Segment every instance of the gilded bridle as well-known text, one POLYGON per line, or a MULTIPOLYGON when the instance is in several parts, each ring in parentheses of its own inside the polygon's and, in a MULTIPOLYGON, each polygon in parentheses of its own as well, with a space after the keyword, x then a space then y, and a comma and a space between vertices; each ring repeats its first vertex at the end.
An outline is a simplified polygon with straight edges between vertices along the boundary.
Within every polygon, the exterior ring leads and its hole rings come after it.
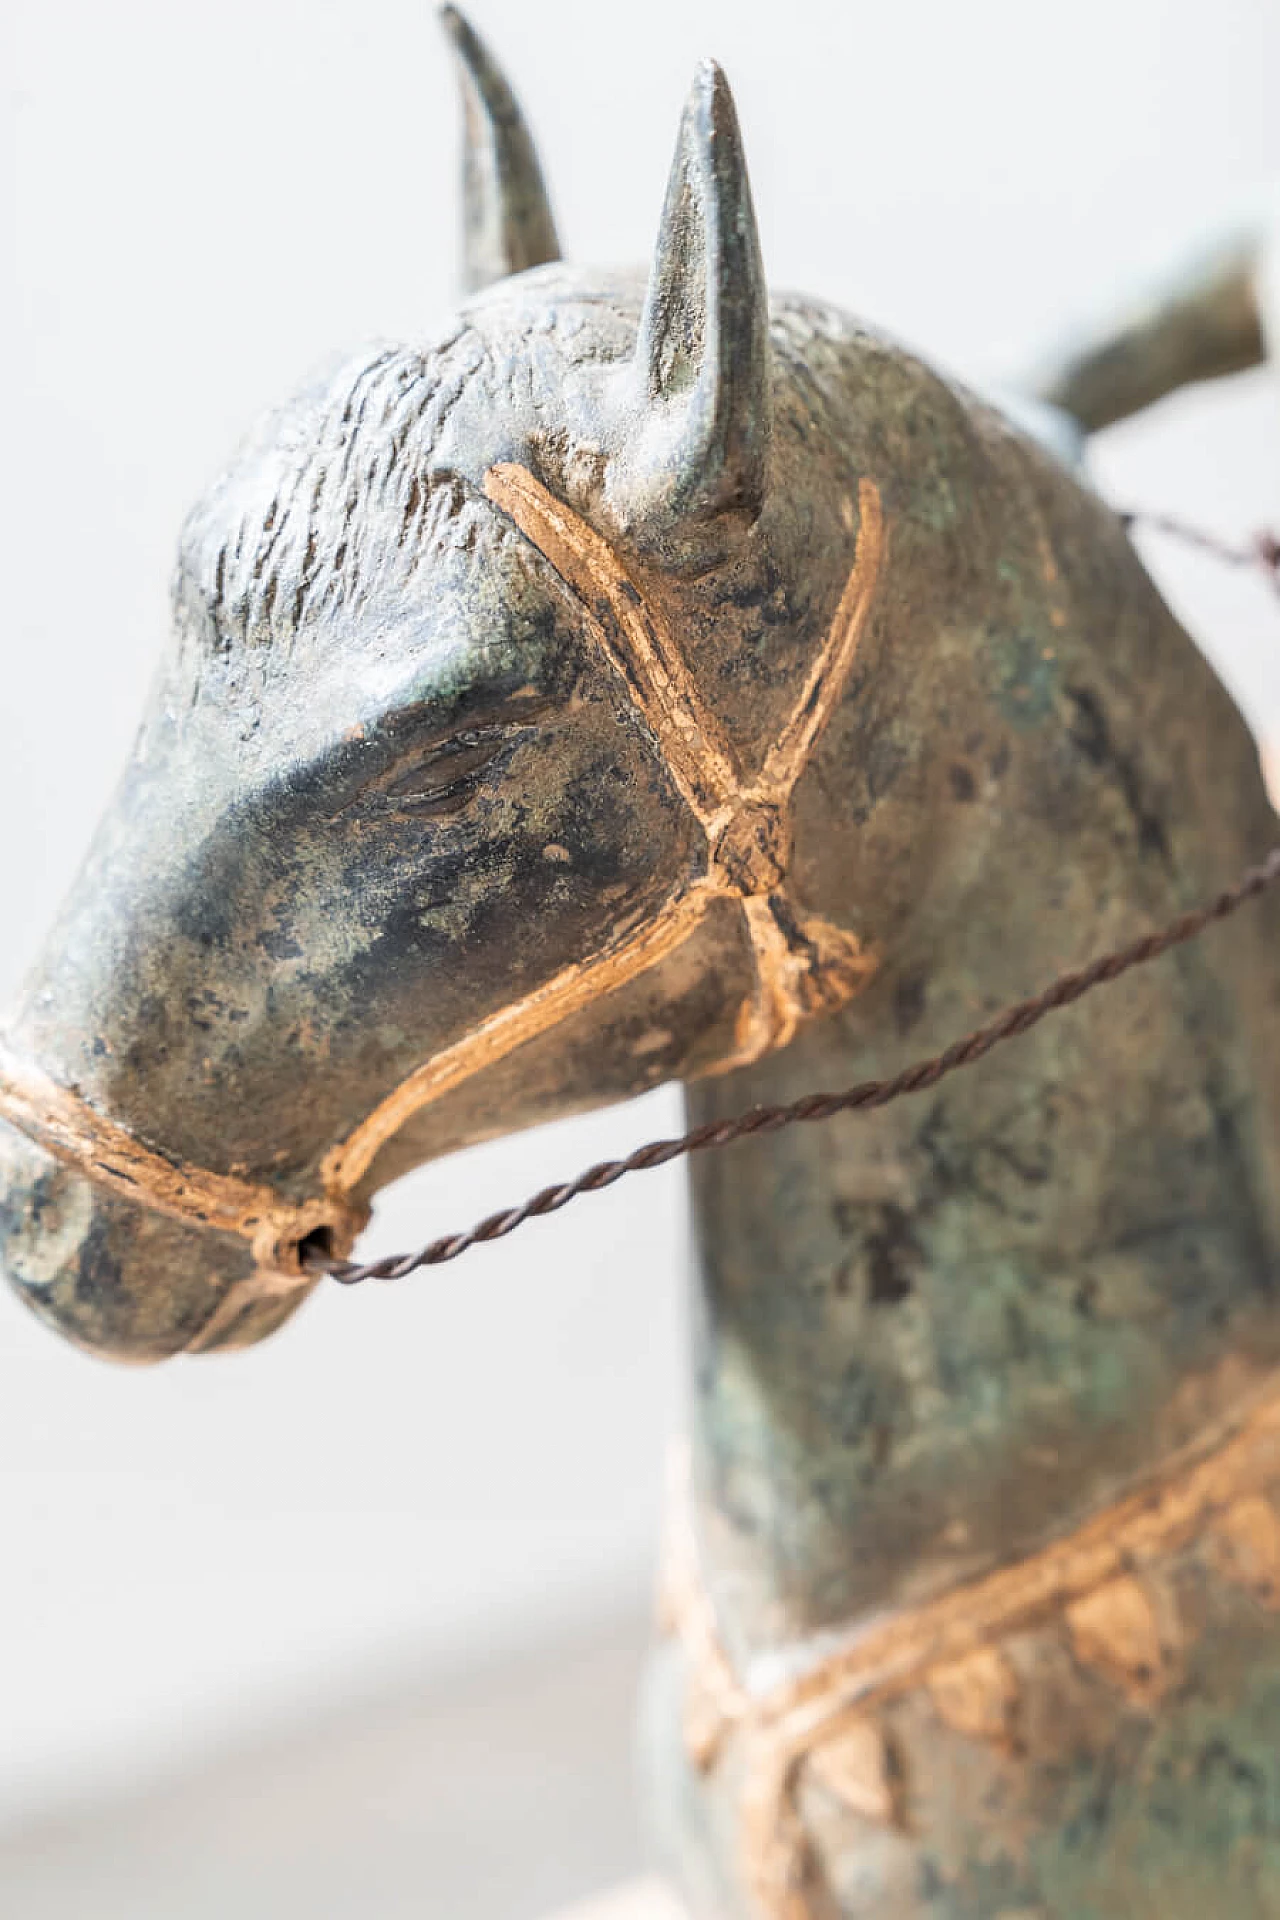
POLYGON ((756 771, 747 775, 717 718, 707 707, 660 604, 641 590, 616 548, 521 466, 503 463, 486 474, 485 493, 553 567, 582 605, 595 641, 649 729, 675 786, 706 840, 706 868, 678 886, 652 918, 495 1013, 412 1072, 322 1161, 320 1194, 296 1204, 272 1187, 189 1163, 150 1144, 0 1041, 0 1116, 56 1158, 108 1192, 193 1226, 240 1236, 252 1247, 256 1271, 215 1316, 219 1326, 250 1297, 304 1285, 303 1245, 321 1235, 329 1252, 345 1255, 369 1218, 358 1190, 380 1150, 417 1113, 472 1076, 661 961, 689 938, 717 900, 739 903, 755 961, 756 990, 740 1012, 730 1066, 744 1064, 789 1041, 804 1015, 837 1007, 858 992, 876 966, 853 933, 799 913, 784 894, 791 847, 790 810, 794 790, 847 683, 881 569, 886 541, 879 491, 869 479, 859 485, 856 555, 834 617, 783 730, 756 771))

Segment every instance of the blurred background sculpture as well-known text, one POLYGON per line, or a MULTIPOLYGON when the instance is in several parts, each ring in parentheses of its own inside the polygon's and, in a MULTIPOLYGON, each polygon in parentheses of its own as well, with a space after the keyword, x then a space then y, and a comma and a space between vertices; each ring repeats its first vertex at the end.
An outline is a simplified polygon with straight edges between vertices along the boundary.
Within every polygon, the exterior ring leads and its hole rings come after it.
MULTIPOLYGON (((80 1343, 134 1360, 248 1343, 275 1329, 312 1287, 306 1251, 350 1247, 378 1188, 418 1162, 503 1131, 680 1078, 700 1118, 891 1070, 1107 943, 1204 896, 1269 847, 1276 827, 1246 727, 1071 458, 1082 436, 1184 382, 1245 366, 1265 353, 1265 228, 1066 357, 1019 406, 989 405, 837 309, 766 291, 739 125, 723 74, 700 67, 685 110, 652 265, 635 278, 565 266, 533 146, 508 87, 466 23, 447 12, 466 99, 467 305, 423 343, 366 353, 321 376, 258 429, 185 527, 169 649, 137 750, 87 868, 4 1032, 0 1255, 29 1305, 80 1343)), ((653 1791, 670 1857, 695 1915, 717 1916, 1254 1915, 1280 1896, 1280 1859, 1261 1812, 1280 1800, 1280 1076, 1280 911, 1275 904, 1024 1044, 1015 1064, 866 1121, 754 1142, 696 1167, 695 1407, 648 1713, 653 1791)))

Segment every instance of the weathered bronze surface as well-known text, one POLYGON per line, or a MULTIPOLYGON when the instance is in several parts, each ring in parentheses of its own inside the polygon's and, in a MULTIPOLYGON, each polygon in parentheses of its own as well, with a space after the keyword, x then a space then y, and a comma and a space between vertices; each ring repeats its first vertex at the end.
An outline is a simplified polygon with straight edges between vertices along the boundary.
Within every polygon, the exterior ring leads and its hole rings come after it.
MULTIPOLYGON (((286 1208, 349 1193, 352 1207, 425 1157, 678 1077, 700 1117, 892 1070, 1097 949, 1206 895, 1271 845, 1276 825, 1246 728, 1104 506, 1046 446, 882 336, 818 301, 767 297, 737 122, 719 70, 700 69, 684 117, 652 271, 631 279, 565 266, 525 123, 487 54, 450 15, 467 91, 468 304, 423 342, 368 353, 327 370, 256 431, 185 527, 171 641, 121 793, 5 1034, 11 1053, 163 1164, 275 1194, 286 1208)), ((786 1758, 785 1792, 762 1790, 744 1723, 690 1744, 697 1636, 666 1643, 648 1709, 668 1849, 697 1915, 1237 1920, 1280 1913, 1280 1448, 1272 1415, 1280 1354, 1280 907, 1275 900, 1023 1042, 1017 1060, 873 1117, 757 1141, 696 1166, 695 1409, 690 1497, 699 1589, 731 1685, 768 1691, 834 1646, 893 1650, 897 1676, 786 1758)), ((307 1292, 287 1258, 256 1266, 247 1238, 135 1202, 4 1130, 0 1254, 32 1308, 84 1345, 136 1361, 259 1339, 307 1292)), ((1228 305, 1229 349, 1092 350, 1046 384, 1086 427, 1262 349, 1244 266, 1174 308, 1228 305)))

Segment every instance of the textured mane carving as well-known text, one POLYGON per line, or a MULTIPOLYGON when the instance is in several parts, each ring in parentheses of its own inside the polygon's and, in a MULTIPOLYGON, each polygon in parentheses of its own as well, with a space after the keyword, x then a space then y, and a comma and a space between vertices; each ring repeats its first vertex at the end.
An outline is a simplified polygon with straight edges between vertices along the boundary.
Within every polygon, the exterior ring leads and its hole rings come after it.
POLYGON ((418 567, 444 541, 464 541, 474 521, 493 519, 483 500, 434 459, 440 428, 467 385, 487 364, 484 341, 466 327, 436 349, 389 346, 357 355, 265 419, 189 518, 183 531, 176 592, 177 607, 212 651, 225 653, 241 646, 278 646, 306 624, 343 606, 354 610, 379 596, 401 593, 418 567))

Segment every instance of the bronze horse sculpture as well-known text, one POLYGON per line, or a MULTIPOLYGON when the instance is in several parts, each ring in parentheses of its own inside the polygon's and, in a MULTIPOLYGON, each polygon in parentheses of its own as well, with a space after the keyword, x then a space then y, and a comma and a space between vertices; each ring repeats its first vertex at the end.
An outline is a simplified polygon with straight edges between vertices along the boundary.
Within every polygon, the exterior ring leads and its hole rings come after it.
MULTIPOLYGON (((0 1258, 34 1311, 85 1346, 132 1361, 244 1345, 279 1327, 313 1286, 306 1250, 350 1248, 377 1189, 419 1162, 483 1138, 679 1078, 698 1119, 892 1069, 1105 945, 1200 898, 1271 844, 1276 824, 1243 721, 1150 582, 1118 520, 1055 453, 892 342, 820 302, 767 296, 738 124, 722 74, 700 69, 684 117, 651 271, 633 279, 564 266, 535 154, 510 92, 466 24, 450 12, 467 107, 468 304, 423 342, 368 351, 323 373, 258 430, 186 524, 175 587, 173 634, 121 792, 4 1036, 0 1072, 0 1258)), ((695 1166, 694 1427, 647 1713, 653 1791, 672 1864, 696 1916, 1233 1920, 1280 1910, 1280 908, 1277 900, 1019 1043, 1016 1072, 984 1071, 871 1117, 760 1139, 695 1166)), ((1239 301, 1195 371, 1243 363, 1254 318, 1239 301)))

